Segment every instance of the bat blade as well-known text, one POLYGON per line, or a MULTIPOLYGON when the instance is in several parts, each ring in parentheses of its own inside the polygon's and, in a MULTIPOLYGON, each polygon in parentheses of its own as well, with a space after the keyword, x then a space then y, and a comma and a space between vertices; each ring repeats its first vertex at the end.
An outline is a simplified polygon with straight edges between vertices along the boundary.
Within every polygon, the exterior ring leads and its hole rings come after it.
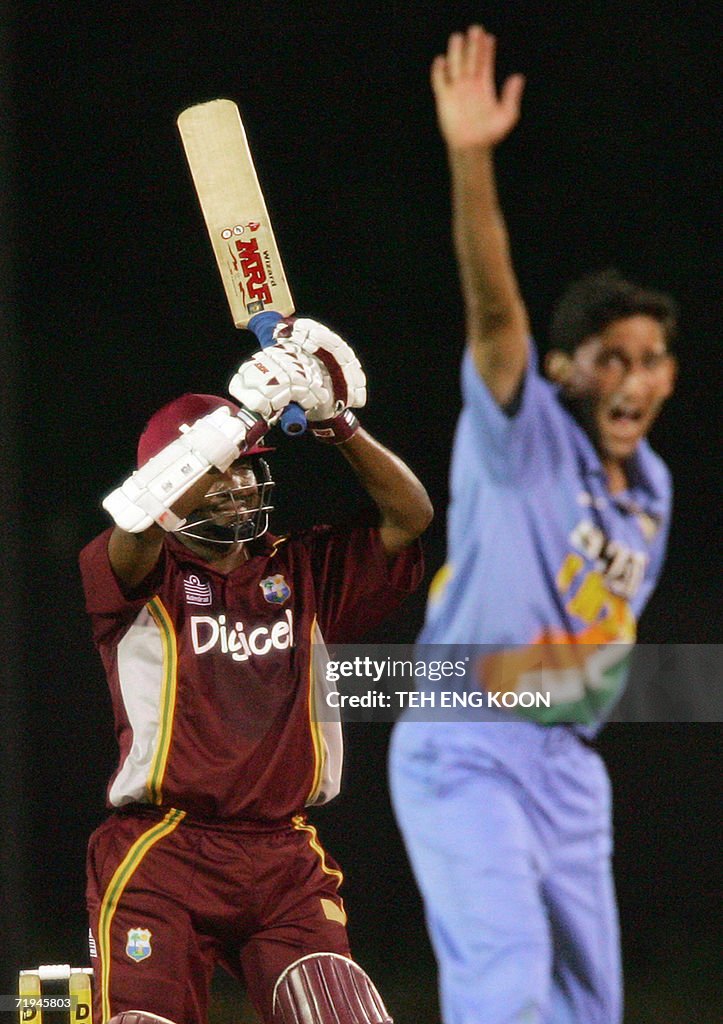
POLYGON ((260 312, 271 311, 286 317, 294 312, 294 306, 237 105, 229 99, 218 99, 189 107, 178 116, 177 124, 235 326, 239 328, 247 327, 250 319, 260 312))
MULTIPOLYGON (((187 108, 178 117, 177 124, 235 326, 239 328, 247 327, 255 333, 263 347, 273 344, 273 329, 278 320, 293 313, 294 305, 237 105, 229 99, 217 99, 187 108)), ((302 434, 306 428, 305 414, 295 402, 282 413, 281 426, 286 434, 302 434)))

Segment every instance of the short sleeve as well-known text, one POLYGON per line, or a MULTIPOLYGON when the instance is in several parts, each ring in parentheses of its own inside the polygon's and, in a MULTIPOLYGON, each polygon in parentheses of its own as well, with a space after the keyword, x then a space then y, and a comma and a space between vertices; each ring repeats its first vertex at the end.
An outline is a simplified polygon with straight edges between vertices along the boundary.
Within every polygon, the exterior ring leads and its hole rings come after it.
POLYGON ((461 454, 462 465, 482 460, 492 477, 503 478, 523 474, 537 458, 541 465, 556 449, 563 433, 561 418, 562 412, 555 388, 539 374, 537 350, 534 341, 530 338, 528 363, 521 385, 519 396, 512 411, 507 411, 500 406, 477 370, 469 349, 464 352, 461 374, 461 386, 464 405, 458 426, 457 446, 461 454))
POLYGON ((401 604, 421 583, 424 570, 421 543, 417 540, 391 558, 384 549, 378 527, 356 527, 346 530, 325 526, 315 527, 307 536, 311 549, 311 560, 317 603, 317 619, 324 638, 329 642, 352 642, 377 626, 401 604))
POLYGON ((124 593, 110 563, 108 552, 108 543, 113 529, 109 528, 93 540, 81 551, 79 561, 86 602, 86 609, 91 618, 94 639, 96 644, 107 638, 110 633, 123 628, 132 621, 141 609, 156 592, 163 578, 164 558, 163 552, 155 569, 130 596, 124 593))

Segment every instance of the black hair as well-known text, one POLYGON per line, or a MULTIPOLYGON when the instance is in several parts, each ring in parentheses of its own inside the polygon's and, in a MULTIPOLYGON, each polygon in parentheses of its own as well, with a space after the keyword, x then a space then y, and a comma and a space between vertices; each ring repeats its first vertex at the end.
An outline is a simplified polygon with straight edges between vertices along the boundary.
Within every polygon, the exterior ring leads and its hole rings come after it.
POLYGON ((624 279, 616 270, 611 268, 588 275, 570 285, 554 309, 550 326, 550 339, 552 347, 572 354, 579 344, 587 338, 599 333, 614 321, 634 315, 647 315, 658 321, 664 329, 667 347, 671 346, 677 330, 678 308, 674 299, 666 294, 641 287, 624 279))

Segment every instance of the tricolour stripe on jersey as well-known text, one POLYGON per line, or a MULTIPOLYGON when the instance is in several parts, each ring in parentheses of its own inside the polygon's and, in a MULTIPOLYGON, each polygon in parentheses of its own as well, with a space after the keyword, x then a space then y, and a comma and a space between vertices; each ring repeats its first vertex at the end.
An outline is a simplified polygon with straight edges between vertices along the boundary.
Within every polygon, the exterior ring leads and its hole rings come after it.
POLYGON ((158 805, 162 804, 162 785, 170 747, 177 690, 177 674, 178 664, 176 638, 174 627, 168 612, 159 598, 155 597, 147 605, 149 612, 159 629, 163 652, 163 667, 161 685, 158 731, 153 758, 148 777, 147 790, 149 801, 158 805))
POLYGON ((159 840, 172 833, 185 816, 185 812, 172 808, 162 820, 143 833, 133 844, 113 875, 102 899, 99 915, 99 940, 101 963, 101 984, 102 1022, 110 1020, 110 981, 111 947, 110 935, 112 923, 118 904, 129 881, 147 853, 159 840))
POLYGON ((311 623, 308 704, 309 727, 315 762, 312 786, 306 801, 306 805, 326 803, 339 793, 343 760, 343 737, 339 710, 331 706, 329 695, 337 691, 328 678, 329 655, 317 621, 311 623))
POLYGON ((295 829, 309 833, 309 845, 314 852, 316 852, 320 859, 320 865, 323 872, 336 880, 336 884, 337 890, 341 885, 344 877, 341 870, 329 867, 326 861, 326 855, 324 850, 319 841, 316 828, 312 825, 301 815, 297 815, 292 818, 292 823, 295 829))
POLYGON ((311 625, 308 648, 309 652, 308 675, 308 710, 310 733, 313 748, 314 760, 314 772, 311 790, 305 802, 307 805, 313 804, 319 793, 323 773, 324 761, 324 746, 322 733, 316 707, 315 676, 313 669, 314 636, 316 629, 317 621, 315 616, 311 625))

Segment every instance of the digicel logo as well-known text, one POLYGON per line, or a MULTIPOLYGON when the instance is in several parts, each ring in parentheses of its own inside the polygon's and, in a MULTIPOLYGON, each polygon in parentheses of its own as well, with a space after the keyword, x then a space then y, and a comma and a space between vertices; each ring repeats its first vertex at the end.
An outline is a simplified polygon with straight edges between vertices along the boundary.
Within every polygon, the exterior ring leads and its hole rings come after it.
POLYGON ((250 297, 268 303, 272 302, 272 297, 257 240, 254 238, 249 240, 237 239, 234 244, 239 256, 242 271, 250 297))
POLYGON ((195 652, 200 655, 217 649, 223 654, 229 654, 234 661, 247 661, 252 655, 263 656, 268 654, 273 650, 281 651, 291 648, 294 644, 292 611, 288 608, 281 619, 276 620, 271 626, 258 626, 247 633, 243 622, 227 623, 226 615, 212 616, 192 616, 190 620, 192 644, 195 652))

